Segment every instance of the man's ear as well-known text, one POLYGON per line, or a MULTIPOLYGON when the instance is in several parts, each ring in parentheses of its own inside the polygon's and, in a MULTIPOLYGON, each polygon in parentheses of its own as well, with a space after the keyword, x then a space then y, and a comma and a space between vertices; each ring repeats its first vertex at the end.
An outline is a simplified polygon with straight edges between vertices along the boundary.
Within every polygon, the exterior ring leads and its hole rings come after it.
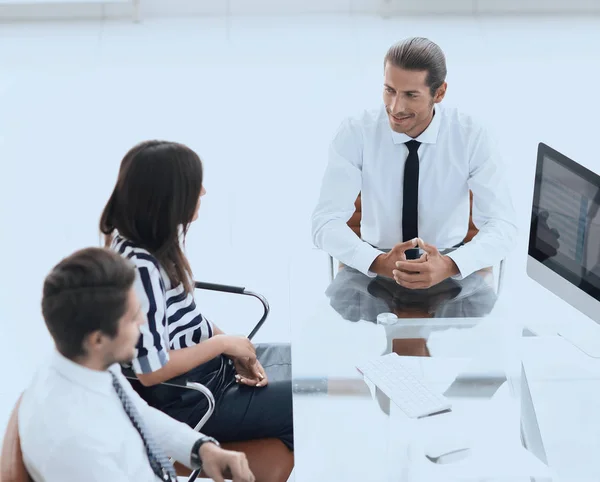
POLYGON ((86 353, 95 352, 103 343, 103 336, 102 331, 98 330, 91 333, 84 338, 83 343, 83 347, 86 353))
POLYGON ((446 94, 447 88, 447 84, 445 81, 437 90, 434 97, 434 103, 438 103, 442 101, 446 94))

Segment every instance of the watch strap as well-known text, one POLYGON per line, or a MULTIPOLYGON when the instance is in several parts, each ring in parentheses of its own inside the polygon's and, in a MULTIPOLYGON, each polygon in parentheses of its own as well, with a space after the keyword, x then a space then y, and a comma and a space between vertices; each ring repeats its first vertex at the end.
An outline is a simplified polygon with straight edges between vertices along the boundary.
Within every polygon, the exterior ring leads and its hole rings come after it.
POLYGON ((220 447, 220 443, 212 437, 206 436, 202 436, 195 442, 192 448, 191 453, 191 466, 192 470, 201 470, 203 465, 202 461, 200 457, 199 451, 201 447, 204 443, 212 443, 220 447))

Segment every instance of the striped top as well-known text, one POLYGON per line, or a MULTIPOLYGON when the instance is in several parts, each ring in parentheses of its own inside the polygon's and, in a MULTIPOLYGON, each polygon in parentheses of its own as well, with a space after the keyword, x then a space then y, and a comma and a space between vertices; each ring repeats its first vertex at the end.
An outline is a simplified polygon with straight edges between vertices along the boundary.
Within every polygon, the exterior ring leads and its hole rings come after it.
POLYGON ((132 366, 135 372, 143 374, 154 372, 166 365, 169 359, 169 350, 185 348, 199 343, 213 336, 212 323, 202 315, 194 300, 193 293, 185 294, 183 284, 173 287, 166 273, 155 257, 145 250, 118 235, 113 238, 111 248, 135 264, 137 270, 134 287, 143 311, 147 318, 147 323, 142 325, 140 338, 136 347, 136 353, 132 366))

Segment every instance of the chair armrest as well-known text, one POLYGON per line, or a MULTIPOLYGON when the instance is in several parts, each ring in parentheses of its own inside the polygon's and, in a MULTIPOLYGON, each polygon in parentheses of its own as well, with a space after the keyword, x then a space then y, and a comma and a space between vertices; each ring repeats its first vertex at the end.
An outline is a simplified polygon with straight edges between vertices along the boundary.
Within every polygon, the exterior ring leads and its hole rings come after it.
POLYGON ((506 262, 506 258, 504 258, 500 261, 499 265, 498 282, 497 295, 499 295, 503 286, 504 280, 505 271, 506 267, 505 268, 506 262))
MULTIPOLYGON (((187 381, 183 382, 175 381, 161 382, 160 385, 168 386, 193 390, 200 392, 207 398, 208 404, 208 410, 202 418, 194 428, 195 431, 199 431, 213 414, 215 406, 215 401, 214 396, 210 390, 205 386, 197 382, 193 382, 187 381)), ((128 380, 138 382, 136 383, 141 383, 131 368, 122 366, 121 368, 123 374, 128 380)))
POLYGON ((257 293, 247 291, 244 287, 240 287, 195 281, 195 288, 207 290, 234 294, 238 294, 253 297, 259 300, 263 307, 263 314, 258 323, 254 327, 248 336, 251 341, 253 338, 260 329, 266 320, 270 312, 270 308, 268 302, 265 297, 257 293))
POLYGON ((201 289, 214 291, 225 292, 236 294, 244 294, 246 288, 241 287, 226 285, 204 282, 200 282, 196 281, 194 286, 198 289, 201 289))
MULTIPOLYGON (((215 407, 215 401, 214 396, 210 390, 205 386, 197 382, 191 382, 187 381, 183 382, 175 381, 170 381, 168 382, 163 382, 159 385, 162 385, 193 390, 200 392, 207 398, 208 404, 208 408, 206 413, 193 429, 198 433, 204 425, 213 414, 215 407)), ((122 374, 129 380, 141 383, 132 368, 121 365, 122 374)), ((188 482, 194 482, 200 474, 200 470, 194 470, 188 480, 188 482)), ((172 463, 175 463, 172 457, 169 457, 172 463)))

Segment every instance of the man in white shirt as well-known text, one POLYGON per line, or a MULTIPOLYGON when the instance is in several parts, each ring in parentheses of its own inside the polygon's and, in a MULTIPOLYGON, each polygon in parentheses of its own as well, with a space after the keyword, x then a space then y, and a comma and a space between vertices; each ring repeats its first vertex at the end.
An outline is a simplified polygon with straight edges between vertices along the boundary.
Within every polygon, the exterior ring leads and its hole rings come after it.
POLYGON ((331 143, 319 200, 312 217, 312 234, 314 243, 333 257, 371 277, 378 275, 393 278, 404 287, 418 289, 428 288, 450 277, 461 279, 482 268, 493 266, 508 255, 516 236, 515 216, 504 167, 486 131, 469 116, 440 104, 447 90, 445 57, 439 46, 425 38, 411 38, 393 45, 388 51, 384 63, 384 105, 377 109, 363 112, 360 116, 346 118, 331 143), (355 210, 355 201, 361 193, 362 215, 359 238, 347 224, 355 210), (470 190, 473 195, 472 220, 479 231, 471 241, 461 245, 467 233, 470 215, 470 190), (422 256, 407 260, 407 249, 422 248, 422 256), (459 246, 450 253, 443 256, 439 251, 459 246))
POLYGON ((75 253, 58 264, 45 279, 41 311, 57 348, 48 363, 43 366, 23 395, 19 411, 19 431, 25 466, 35 482, 93 481, 102 482, 137 482, 176 481, 176 474, 169 457, 192 469, 201 469, 215 481, 223 481, 225 473, 233 475, 233 481, 255 481, 244 454, 223 450, 217 441, 198 432, 146 404, 136 393, 121 372, 119 363, 131 362, 144 318, 133 287, 136 270, 128 261, 110 250, 90 248, 75 253))

